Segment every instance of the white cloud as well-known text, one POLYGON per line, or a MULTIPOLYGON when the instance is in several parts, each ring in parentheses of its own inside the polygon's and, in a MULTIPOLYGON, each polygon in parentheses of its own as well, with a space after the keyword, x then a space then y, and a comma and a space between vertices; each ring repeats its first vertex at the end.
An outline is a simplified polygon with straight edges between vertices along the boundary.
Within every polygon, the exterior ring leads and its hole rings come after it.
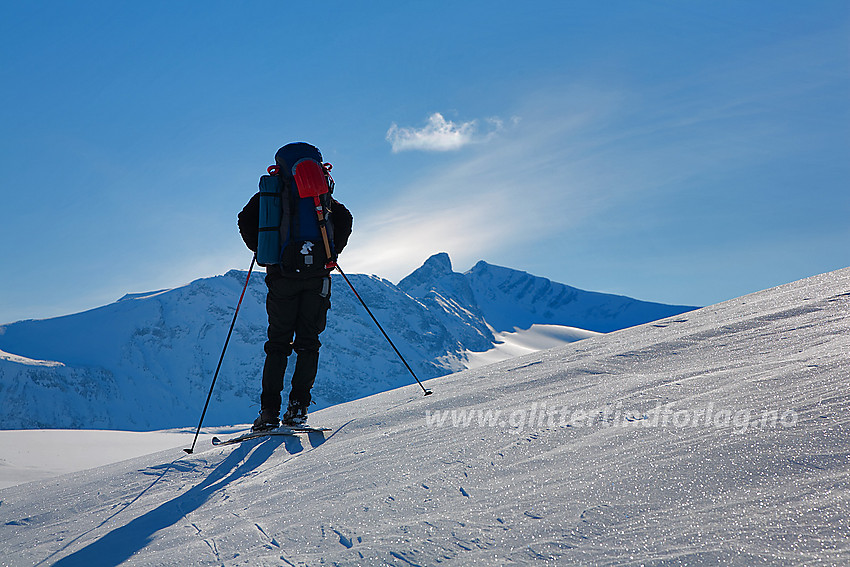
POLYGON ((410 150, 437 151, 448 151, 457 150, 474 142, 489 138, 496 131, 502 129, 502 121, 497 118, 489 118, 485 120, 491 129, 485 134, 479 134, 478 123, 475 119, 468 122, 456 123, 446 119, 441 113, 433 113, 425 126, 419 129, 411 127, 400 127, 393 122, 386 135, 386 139, 391 143, 393 152, 398 152, 410 150))
MULTIPOLYGON (((543 238, 582 211, 582 204, 574 204, 565 210, 560 206, 564 193, 572 193, 564 184, 563 172, 551 162, 559 157, 551 156, 546 150, 550 138, 540 133, 555 127, 551 119, 546 130, 539 124, 530 124, 530 132, 516 130, 518 119, 510 119, 511 136, 501 136, 486 145, 480 144, 481 136, 472 142, 476 148, 458 161, 442 162, 425 176, 412 179, 382 199, 380 207, 359 216, 350 247, 345 250, 343 262, 348 271, 379 274, 395 281, 415 270, 431 254, 442 251, 449 253, 456 267, 462 269, 483 258, 497 258, 500 251, 534 247, 533 242, 543 238)), ((502 127, 501 122, 494 122, 491 128, 502 127)))

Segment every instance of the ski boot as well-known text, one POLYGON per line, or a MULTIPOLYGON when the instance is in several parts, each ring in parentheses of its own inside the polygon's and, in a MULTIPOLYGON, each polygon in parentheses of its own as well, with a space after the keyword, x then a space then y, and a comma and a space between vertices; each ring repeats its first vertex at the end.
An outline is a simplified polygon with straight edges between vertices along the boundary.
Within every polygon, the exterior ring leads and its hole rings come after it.
POLYGON ((253 432, 265 431, 274 429, 280 426, 279 412, 274 412, 262 410, 257 418, 254 422, 252 428, 253 432))
POLYGON ((288 426, 305 426, 307 420, 308 406, 297 402, 290 401, 288 408, 283 417, 282 420, 283 425, 288 426))

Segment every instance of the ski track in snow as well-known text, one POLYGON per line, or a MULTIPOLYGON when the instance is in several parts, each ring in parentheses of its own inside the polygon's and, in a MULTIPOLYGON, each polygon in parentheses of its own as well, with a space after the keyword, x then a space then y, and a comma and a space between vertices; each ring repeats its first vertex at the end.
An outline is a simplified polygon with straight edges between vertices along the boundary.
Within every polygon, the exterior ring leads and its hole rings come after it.
POLYGON ((191 457, 166 451, 74 474, 0 489, 0 565, 416 565, 457 564, 731 565, 850 564, 850 398, 846 387, 850 333, 850 268, 638 327, 428 381, 435 394, 424 398, 416 385, 328 408, 310 416, 314 423, 335 428, 330 435, 261 438, 228 448, 198 447, 191 457), (426 425, 426 415, 453 410, 442 426, 426 425), (501 412, 492 424, 477 419, 486 412, 501 412), (668 407, 667 425, 655 419, 668 407), (788 422, 769 421, 774 410, 788 422))

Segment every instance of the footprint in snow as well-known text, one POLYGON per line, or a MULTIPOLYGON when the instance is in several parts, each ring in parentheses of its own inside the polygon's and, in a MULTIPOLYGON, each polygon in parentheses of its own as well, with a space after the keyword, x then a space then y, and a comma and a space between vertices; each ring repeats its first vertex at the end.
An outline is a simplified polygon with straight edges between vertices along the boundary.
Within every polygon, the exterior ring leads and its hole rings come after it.
POLYGON ((350 550, 354 544, 351 539, 347 537, 339 531, 335 529, 331 529, 339 538, 339 543, 350 550))

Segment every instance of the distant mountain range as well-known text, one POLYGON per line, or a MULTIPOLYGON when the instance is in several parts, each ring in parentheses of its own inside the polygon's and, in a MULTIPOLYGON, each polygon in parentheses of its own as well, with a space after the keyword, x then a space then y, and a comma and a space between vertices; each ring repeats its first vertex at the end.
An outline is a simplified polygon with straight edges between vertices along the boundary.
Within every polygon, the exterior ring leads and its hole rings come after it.
MULTIPOLYGON (((201 279, 175 289, 126 295, 115 303, 81 313, 51 319, 23 321, 0 327, 0 429, 62 428, 91 428, 141 430, 196 426, 247 272, 233 270, 221 276, 201 279)), ((454 272, 447 253, 434 255, 397 285, 378 277, 353 274, 349 278, 422 381, 506 357, 648 322, 695 308, 645 302, 621 296, 584 291, 523 272, 480 262, 466 273, 454 272)), ((341 278, 333 276, 332 308, 322 342, 320 369, 313 392, 317 409, 409 384, 412 379, 341 278)), ((250 422, 257 412, 266 327, 265 288, 261 274, 252 275, 205 421, 207 426, 250 422)))

